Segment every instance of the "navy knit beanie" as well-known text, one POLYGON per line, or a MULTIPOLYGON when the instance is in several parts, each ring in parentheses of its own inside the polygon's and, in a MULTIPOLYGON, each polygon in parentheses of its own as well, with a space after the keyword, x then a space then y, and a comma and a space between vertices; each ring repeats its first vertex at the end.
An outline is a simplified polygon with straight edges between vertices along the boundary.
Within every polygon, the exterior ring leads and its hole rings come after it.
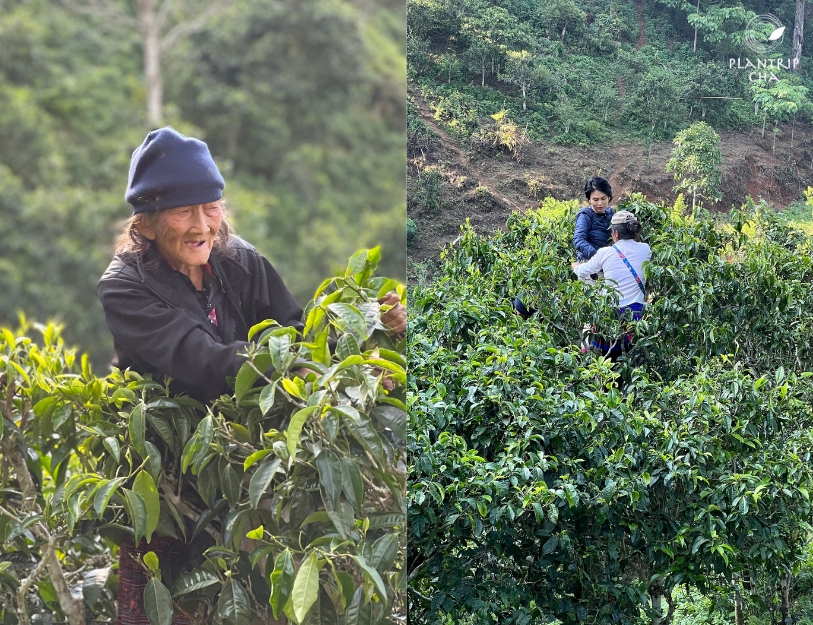
POLYGON ((133 206, 133 214, 208 203, 221 199, 224 181, 204 142, 181 134, 168 126, 149 133, 143 143, 132 154, 125 200, 133 206))

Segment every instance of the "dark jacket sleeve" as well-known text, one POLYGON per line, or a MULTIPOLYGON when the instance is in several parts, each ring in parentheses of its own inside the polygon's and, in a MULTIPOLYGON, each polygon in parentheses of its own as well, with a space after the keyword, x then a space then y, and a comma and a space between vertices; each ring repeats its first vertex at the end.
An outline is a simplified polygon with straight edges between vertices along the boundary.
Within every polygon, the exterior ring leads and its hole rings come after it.
POLYGON ((205 389, 205 395, 212 399, 229 390, 225 377, 236 375, 245 358, 237 355, 248 344, 242 340, 227 344, 218 343, 205 329, 203 322, 184 309, 170 306, 137 281, 122 276, 105 276, 96 289, 105 314, 107 324, 114 338, 117 353, 129 356, 134 361, 120 363, 120 367, 130 366, 143 373, 158 373, 170 376, 181 384, 184 391, 198 397, 202 395, 199 389, 205 389))
POLYGON ((585 260, 589 259, 596 253, 597 249, 589 243, 588 238, 592 223, 589 215, 585 212, 579 212, 576 219, 576 223, 574 235, 574 245, 580 257, 585 260))
POLYGON ((244 302, 251 301, 251 309, 246 320, 249 326, 256 324, 267 319, 272 319, 284 326, 294 327, 300 334, 304 327, 302 320, 303 311, 290 292, 277 272, 267 259, 255 251, 248 251, 251 279, 249 283, 249 291, 241 298, 244 302))

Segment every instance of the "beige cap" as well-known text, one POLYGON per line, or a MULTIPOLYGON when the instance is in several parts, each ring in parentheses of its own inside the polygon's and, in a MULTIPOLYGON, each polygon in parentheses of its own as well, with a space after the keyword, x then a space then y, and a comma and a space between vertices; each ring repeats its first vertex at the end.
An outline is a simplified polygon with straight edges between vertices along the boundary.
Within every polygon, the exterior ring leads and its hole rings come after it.
POLYGON ((613 214, 611 221, 611 225, 607 228, 610 229, 614 225, 618 225, 630 223, 637 223, 637 219, 634 214, 628 211, 622 210, 613 214))

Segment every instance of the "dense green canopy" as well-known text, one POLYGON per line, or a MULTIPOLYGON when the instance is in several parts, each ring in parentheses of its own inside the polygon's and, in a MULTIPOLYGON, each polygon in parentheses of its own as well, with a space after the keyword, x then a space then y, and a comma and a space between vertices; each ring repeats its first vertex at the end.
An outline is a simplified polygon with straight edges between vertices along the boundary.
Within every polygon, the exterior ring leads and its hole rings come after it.
MULTIPOLYGON (((677 131, 701 119, 719 130, 790 121, 809 109, 808 93, 813 86, 813 74, 776 69, 777 58, 789 68, 797 1, 746 0, 738 2, 673 0, 596 2, 592 0, 507 0, 496 6, 482 0, 407 0, 409 75, 435 110, 437 120, 466 139, 475 133, 479 120, 504 109, 536 139, 586 145, 635 137, 650 142, 671 139, 677 131), (766 54, 757 54, 745 45, 745 32, 750 21, 770 12, 786 28, 780 45, 766 54), (740 69, 749 57, 754 69, 740 69), (759 58, 772 61, 757 70, 759 58)), ((800 68, 808 67, 813 57, 809 44, 802 48, 800 68)), ((812 19, 804 25, 806 43, 811 40, 812 19)))
POLYGON ((576 202, 543 201, 541 209, 510 218, 506 231, 487 238, 468 229, 446 253, 433 283, 413 291, 414 312, 410 324, 409 516, 410 610, 423 622, 503 623, 562 622, 627 623, 657 622, 659 601, 665 617, 674 588, 686 586, 704 594, 731 597, 744 576, 762 580, 773 590, 749 598, 753 615, 766 614, 781 580, 798 571, 809 547, 813 441, 813 347, 813 249, 809 238, 778 223, 772 212, 752 203, 722 224, 700 209, 688 217, 680 200, 673 209, 648 203, 639 195, 618 206, 638 215, 653 255, 646 273, 650 305, 635 327, 636 350, 616 363, 580 349, 582 327, 589 322, 610 337, 622 333, 611 300, 597 288, 574 280, 569 265, 576 202), (510 298, 517 295, 538 312, 526 323, 511 312, 510 298))

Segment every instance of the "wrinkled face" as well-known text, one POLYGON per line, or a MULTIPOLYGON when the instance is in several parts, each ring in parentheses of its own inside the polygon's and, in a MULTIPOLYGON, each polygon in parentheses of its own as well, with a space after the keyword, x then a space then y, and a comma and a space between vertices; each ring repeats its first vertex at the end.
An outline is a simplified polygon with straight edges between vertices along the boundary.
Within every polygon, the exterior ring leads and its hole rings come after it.
POLYGON ((149 239, 155 241, 161 254, 173 268, 186 273, 186 269, 207 263, 217 234, 220 228, 223 217, 222 201, 218 200, 207 204, 180 207, 160 211, 154 220, 143 220, 137 225, 139 232, 149 239))
POLYGON ((591 192, 588 202, 593 211, 598 214, 604 214, 609 203, 610 199, 605 193, 597 190, 591 192))

